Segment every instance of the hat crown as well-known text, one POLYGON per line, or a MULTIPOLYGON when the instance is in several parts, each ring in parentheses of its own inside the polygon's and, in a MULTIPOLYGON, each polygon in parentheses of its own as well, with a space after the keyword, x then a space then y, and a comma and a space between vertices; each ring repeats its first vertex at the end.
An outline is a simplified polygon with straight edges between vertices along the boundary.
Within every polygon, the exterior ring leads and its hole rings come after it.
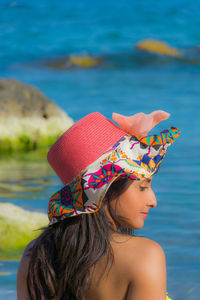
POLYGON ((104 116, 98 112, 94 112, 84 117, 71 126, 51 147, 47 155, 48 162, 57 174, 65 186, 68 183, 83 170, 89 165, 96 160, 108 149, 114 144, 122 137, 127 133, 118 127, 112 122, 104 116))

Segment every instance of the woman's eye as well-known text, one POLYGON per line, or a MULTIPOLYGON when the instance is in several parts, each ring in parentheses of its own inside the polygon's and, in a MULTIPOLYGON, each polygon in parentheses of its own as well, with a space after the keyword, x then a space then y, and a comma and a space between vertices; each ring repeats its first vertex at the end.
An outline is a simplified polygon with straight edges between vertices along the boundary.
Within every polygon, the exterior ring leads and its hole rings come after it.
POLYGON ((146 187, 140 186, 140 190, 143 191, 148 188, 146 187))

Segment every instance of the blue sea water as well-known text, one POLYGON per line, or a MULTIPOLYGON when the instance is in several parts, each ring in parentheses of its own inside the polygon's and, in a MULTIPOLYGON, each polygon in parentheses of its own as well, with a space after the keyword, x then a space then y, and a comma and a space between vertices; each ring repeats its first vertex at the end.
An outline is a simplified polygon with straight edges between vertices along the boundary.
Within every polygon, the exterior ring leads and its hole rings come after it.
MULTIPOLYGON (((151 238, 161 244, 166 254, 169 294, 173 300, 200 300, 200 145, 200 63, 198 52, 195 47, 199 46, 200 34, 200 1, 183 1, 178 0, 158 1, 152 0, 96 1, 86 0, 68 1, 42 0, 16 1, 0 0, 0 72, 2 78, 13 78, 35 86, 67 112, 75 121, 93 111, 98 111, 110 118, 113 111, 127 115, 142 111, 146 113, 159 109, 165 110, 171 114, 170 118, 156 127, 152 132, 156 132, 170 126, 177 126, 181 131, 180 138, 169 149, 158 175, 154 179, 153 185, 159 204, 150 214, 143 228, 135 233, 151 238), (58 59, 71 54, 89 54, 103 57, 106 63, 102 66, 91 69, 56 70, 46 67, 43 62, 58 59), (184 58, 180 59, 149 54, 136 51, 135 45, 146 37, 164 41, 181 52, 184 58)), ((61 185, 56 176, 46 171, 42 172, 39 166, 35 166, 34 172, 41 181, 40 183, 28 175, 33 170, 29 167, 23 166, 15 170, 7 170, 8 179, 17 182, 17 174, 21 173, 20 182, 21 186, 29 184, 42 189, 36 193, 32 192, 11 194, 8 199, 0 195, 0 200, 9 202, 32 209, 46 210, 48 197, 61 185)), ((16 299, 15 284, 18 262, 1 262, 0 272, 11 272, 9 276, 0 276, 0 299, 16 299)))

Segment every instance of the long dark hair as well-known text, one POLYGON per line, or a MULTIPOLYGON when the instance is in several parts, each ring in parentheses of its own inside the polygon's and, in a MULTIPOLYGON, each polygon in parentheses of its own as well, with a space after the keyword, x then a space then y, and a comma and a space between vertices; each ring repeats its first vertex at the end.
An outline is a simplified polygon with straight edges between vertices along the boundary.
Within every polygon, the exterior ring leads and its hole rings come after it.
MULTIPOLYGON (((110 223, 102 205, 98 212, 90 214, 82 214, 78 216, 68 218, 53 225, 48 226, 36 240, 29 253, 30 259, 27 281, 28 292, 31 300, 37 300, 41 299, 50 300, 83 300, 85 291, 90 287, 95 270, 96 265, 104 256, 107 261, 105 269, 112 266, 114 256, 110 242, 110 235, 113 230, 112 223, 110 223)), ((127 189, 131 181, 125 178, 120 178, 111 185, 104 198, 108 205, 109 212, 121 232, 131 234, 132 229, 121 228, 120 221, 110 207, 109 203, 113 198, 118 196, 127 189)))

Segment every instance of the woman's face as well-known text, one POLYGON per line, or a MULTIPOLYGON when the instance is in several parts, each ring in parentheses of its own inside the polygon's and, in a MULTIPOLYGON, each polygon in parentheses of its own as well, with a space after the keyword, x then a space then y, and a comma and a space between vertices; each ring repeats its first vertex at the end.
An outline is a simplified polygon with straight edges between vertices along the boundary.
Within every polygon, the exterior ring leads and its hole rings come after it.
POLYGON ((117 218, 124 227, 136 229, 142 228, 144 225, 144 221, 146 218, 150 208, 157 206, 157 201, 154 193, 152 189, 151 190, 151 185, 152 177, 138 181, 134 180, 128 187, 119 197, 115 198, 110 201, 110 207, 117 218))

